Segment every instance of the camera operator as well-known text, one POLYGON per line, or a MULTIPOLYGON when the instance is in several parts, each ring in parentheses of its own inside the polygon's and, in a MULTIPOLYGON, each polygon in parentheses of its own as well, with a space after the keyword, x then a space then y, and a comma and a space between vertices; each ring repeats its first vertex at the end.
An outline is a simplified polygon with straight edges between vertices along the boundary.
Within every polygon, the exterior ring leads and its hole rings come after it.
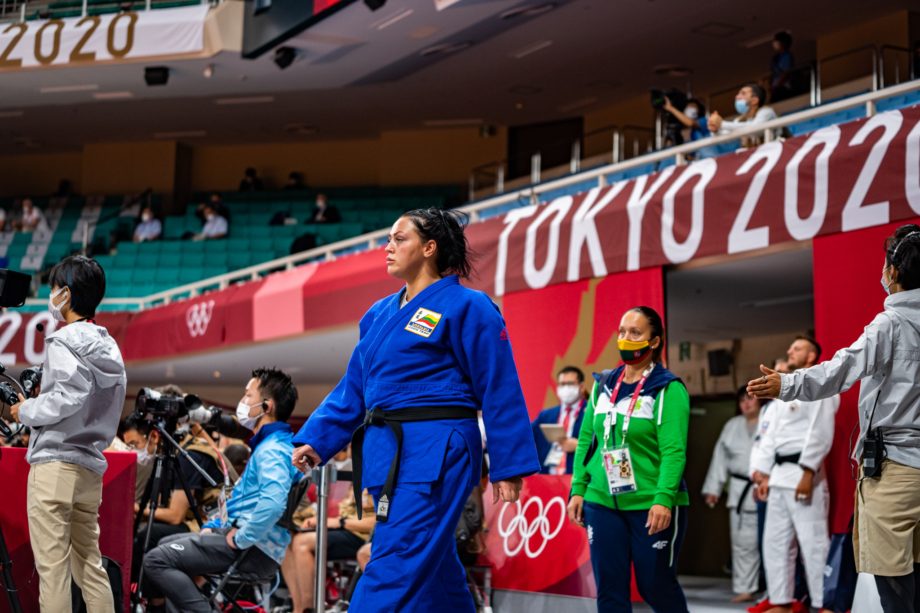
MULTIPOLYGON (((214 504, 219 494, 220 488, 211 487, 202 476, 183 455, 178 455, 175 470, 180 474, 170 474, 163 477, 170 490, 168 505, 158 507, 155 512, 148 549, 152 549, 166 536, 196 531, 198 526, 195 516, 195 507, 203 514, 204 508, 214 504), (183 487, 183 481, 195 499, 190 502, 183 487)), ((132 414, 126 419, 123 435, 126 443, 138 451, 138 463, 144 467, 153 465, 160 440, 160 434, 145 418, 132 414)), ((219 484, 224 480, 220 467, 221 463, 218 453, 200 437, 189 433, 178 442, 189 454, 194 462, 199 466, 219 484)), ((132 579, 137 579, 143 557, 146 525, 142 524, 135 535, 132 566, 132 579)), ((134 510, 149 521, 149 507, 134 510)), ((231 467, 229 462, 224 461, 225 466, 231 467)), ((151 471, 147 470, 148 479, 151 471)))
POLYGON ((289 376, 279 370, 263 368, 254 371, 237 409, 240 424, 255 432, 248 445, 252 448, 252 455, 227 506, 227 522, 218 517, 208 522, 199 534, 178 535, 165 539, 147 555, 144 561, 144 572, 152 584, 164 593, 174 608, 186 612, 211 612, 212 608, 194 582, 194 576, 225 571, 244 551, 246 556, 239 566, 240 572, 256 572, 262 575, 278 568, 291 538, 288 530, 276 524, 285 510, 288 492, 298 473, 289 461, 293 452, 292 431, 287 422, 297 402, 297 390, 289 376))
POLYGON ((105 274, 99 263, 83 256, 70 256, 51 269, 49 309, 56 321, 66 324, 46 337, 46 356, 42 373, 43 388, 36 398, 24 399, 10 409, 14 418, 33 429, 26 458, 31 465, 28 481, 28 516, 31 544, 39 578, 41 611, 54 613, 71 610, 71 577, 81 589, 89 612, 114 611, 113 595, 100 556, 98 514, 102 493, 102 476, 108 465, 102 452, 115 436, 125 397, 126 378, 124 364, 117 343, 92 319, 105 291, 105 274))
POLYGON ((685 141, 695 141, 710 136, 704 105, 697 99, 693 98, 689 99, 683 109, 679 109, 673 105, 669 97, 665 96, 664 101, 663 110, 666 111, 676 119, 688 130, 688 134, 684 138, 685 141))

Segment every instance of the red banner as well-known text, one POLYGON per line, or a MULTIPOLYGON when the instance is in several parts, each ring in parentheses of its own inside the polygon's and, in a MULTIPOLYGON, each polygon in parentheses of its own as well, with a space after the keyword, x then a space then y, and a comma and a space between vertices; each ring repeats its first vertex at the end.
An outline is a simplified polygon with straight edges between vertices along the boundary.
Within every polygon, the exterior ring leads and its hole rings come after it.
MULTIPOLYGON (((0 524, 13 563, 12 567, 19 597, 25 613, 38 613, 38 581, 34 568, 34 560, 30 544, 26 506, 27 481, 29 466, 25 460, 25 449, 5 447, 0 449, 0 483, 3 487, 4 502, 0 506, 0 524)), ((109 465, 103 479, 103 496, 99 514, 101 553, 119 564, 122 575, 123 608, 128 611, 129 584, 131 569, 133 522, 133 509, 136 469, 136 454, 123 452, 104 452, 109 465)), ((9 611, 5 592, 0 598, 0 613, 9 611)))
POLYGON ((703 256, 741 253, 784 242, 809 240, 817 236, 877 226, 920 214, 920 107, 913 107, 842 125, 828 126, 805 136, 765 144, 755 149, 696 162, 573 196, 563 196, 544 205, 522 207, 469 228, 470 241, 482 256, 478 266, 483 288, 494 296, 645 267, 682 263, 703 256))
POLYGON ((654 267, 642 271, 614 274, 604 278, 560 284, 539 290, 518 292, 505 295, 502 301, 502 309, 513 345, 515 359, 530 416, 534 417, 544 408, 559 404, 554 394, 556 373, 566 365, 575 365, 585 370, 588 390, 591 385, 591 372, 615 367, 621 361, 616 346, 617 332, 621 316, 630 308, 643 305, 652 307, 664 317, 664 287, 661 267, 654 267))
POLYGON ((571 481, 571 476, 533 476, 525 479, 520 499, 517 503, 491 503, 491 496, 484 496, 487 532, 485 556, 493 570, 493 586, 498 589, 551 593, 574 596, 595 597, 596 593, 590 561, 590 554, 585 529, 570 523, 566 515, 566 508, 571 481))

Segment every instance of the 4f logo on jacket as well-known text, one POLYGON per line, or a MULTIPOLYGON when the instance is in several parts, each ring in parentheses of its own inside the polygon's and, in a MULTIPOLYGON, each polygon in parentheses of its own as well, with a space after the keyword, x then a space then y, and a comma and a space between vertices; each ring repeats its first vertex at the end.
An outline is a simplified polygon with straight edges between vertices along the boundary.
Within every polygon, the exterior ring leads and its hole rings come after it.
POLYGON ((441 320, 442 315, 424 308, 420 308, 413 316, 405 328, 405 330, 409 331, 426 338, 430 337, 441 320))

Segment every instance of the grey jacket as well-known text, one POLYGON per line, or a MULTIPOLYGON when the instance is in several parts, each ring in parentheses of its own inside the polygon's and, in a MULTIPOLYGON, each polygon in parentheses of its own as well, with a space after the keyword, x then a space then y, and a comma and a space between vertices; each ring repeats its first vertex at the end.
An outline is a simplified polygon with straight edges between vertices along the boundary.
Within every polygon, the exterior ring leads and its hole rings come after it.
POLYGON ((882 427, 888 458, 895 462, 920 469, 920 288, 892 294, 885 301, 883 311, 876 316, 853 345, 837 352, 831 360, 782 376, 780 400, 818 400, 844 391, 862 379, 859 398, 860 435, 854 453, 855 458, 861 458, 864 439, 871 415, 871 428, 882 427))
POLYGON ((123 408, 126 390, 125 368, 119 348, 104 328, 88 322, 75 322, 57 330, 46 337, 46 354, 42 374, 42 387, 39 397, 23 401, 20 412, 20 421, 33 429, 26 459, 32 465, 55 461, 76 464, 102 475, 108 466, 102 452, 114 438, 123 408))

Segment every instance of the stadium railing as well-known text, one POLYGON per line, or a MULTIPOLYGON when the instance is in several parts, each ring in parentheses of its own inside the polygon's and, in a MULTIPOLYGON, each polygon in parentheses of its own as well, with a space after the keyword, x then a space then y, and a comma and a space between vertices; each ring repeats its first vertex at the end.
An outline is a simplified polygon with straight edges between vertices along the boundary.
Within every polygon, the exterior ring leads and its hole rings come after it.
MULTIPOLYGON (((659 169, 671 164, 686 165, 688 155, 705 148, 733 143, 744 137, 761 137, 765 143, 774 140, 778 131, 797 124, 824 119, 829 122, 853 119, 846 113, 858 108, 867 117, 880 112, 920 103, 920 80, 915 80, 797 112, 771 121, 742 128, 726 135, 716 136, 566 176, 522 189, 491 197, 459 207, 475 222, 499 215, 519 206, 537 201, 546 201, 564 194, 580 192, 659 169)), ((382 229, 331 244, 244 268, 142 297, 105 299, 104 303, 108 308, 143 309, 195 296, 216 289, 225 289, 232 284, 260 279, 263 275, 282 270, 289 270, 306 263, 334 260, 345 255, 376 248, 385 244, 388 229, 382 229)), ((36 308, 46 308, 47 300, 31 299, 26 305, 36 308)))

